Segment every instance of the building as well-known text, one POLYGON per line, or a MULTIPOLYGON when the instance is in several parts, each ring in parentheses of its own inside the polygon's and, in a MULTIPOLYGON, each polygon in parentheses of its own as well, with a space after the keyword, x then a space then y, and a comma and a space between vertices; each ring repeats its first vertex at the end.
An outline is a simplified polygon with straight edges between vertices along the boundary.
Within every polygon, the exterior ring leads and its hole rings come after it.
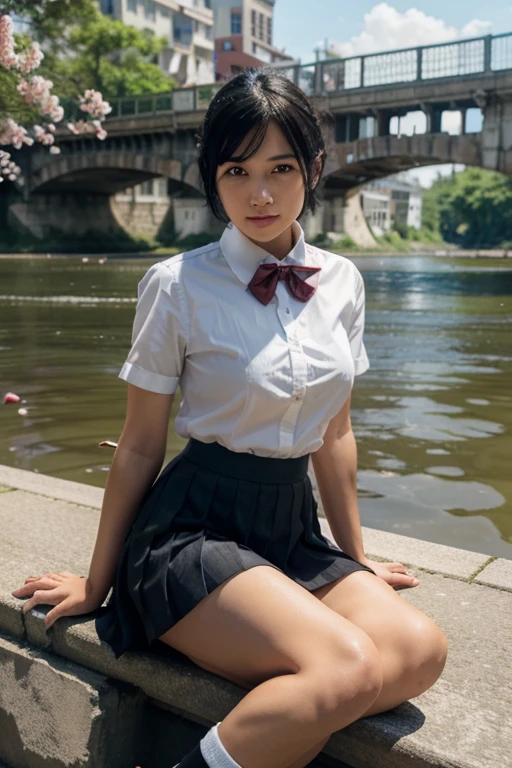
POLYGON ((287 62, 293 62, 292 58, 273 45, 273 13, 275 0, 210 0, 210 5, 214 13, 215 62, 216 80, 226 80, 246 67, 260 67, 266 65, 280 66, 287 62))
POLYGON ((169 45, 159 53, 159 66, 176 80, 181 87, 215 82, 214 59, 214 14, 209 0, 182 0, 178 3, 173 0, 100 0, 100 6, 103 13, 139 29, 149 29, 158 36, 166 36, 169 45))
POLYGON ((401 172, 391 176, 369 182, 361 192, 362 207, 368 222, 372 227, 377 235, 390 230, 395 223, 405 225, 420 230, 422 218, 422 201, 423 189, 417 180, 411 180, 401 172))
POLYGON ((361 194, 361 201, 364 215, 368 224, 369 224, 374 235, 381 236, 385 233, 390 231, 391 227, 391 210, 389 194, 384 191, 379 191, 372 189, 365 189, 361 194))

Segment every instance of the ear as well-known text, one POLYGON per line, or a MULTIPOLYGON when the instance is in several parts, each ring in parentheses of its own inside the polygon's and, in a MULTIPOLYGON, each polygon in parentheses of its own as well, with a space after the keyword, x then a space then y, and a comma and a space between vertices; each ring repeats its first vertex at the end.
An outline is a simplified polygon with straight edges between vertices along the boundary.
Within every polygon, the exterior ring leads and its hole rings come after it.
POLYGON ((313 189, 315 189, 320 180, 321 173, 322 169, 322 158, 324 153, 323 151, 315 157, 312 163, 312 177, 313 175, 312 185, 313 189))

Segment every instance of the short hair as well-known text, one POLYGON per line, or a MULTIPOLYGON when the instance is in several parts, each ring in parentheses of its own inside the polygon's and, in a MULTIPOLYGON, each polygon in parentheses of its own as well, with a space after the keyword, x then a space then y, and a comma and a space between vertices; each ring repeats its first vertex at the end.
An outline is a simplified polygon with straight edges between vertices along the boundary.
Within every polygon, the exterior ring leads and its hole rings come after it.
POLYGON ((225 223, 230 222, 217 192, 216 175, 218 166, 230 160, 242 162, 254 155, 262 144, 270 120, 275 120, 285 135, 297 158, 304 179, 305 199, 299 218, 309 209, 314 214, 317 204, 316 190, 312 186, 313 179, 312 162, 320 154, 320 175, 324 169, 326 153, 321 124, 322 118, 304 92, 285 75, 269 67, 258 69, 251 66, 228 81, 216 94, 210 104, 203 122, 196 135, 199 151, 198 163, 208 206, 215 217, 225 223), (255 132, 243 155, 235 156, 235 152, 249 132, 255 128, 255 132))

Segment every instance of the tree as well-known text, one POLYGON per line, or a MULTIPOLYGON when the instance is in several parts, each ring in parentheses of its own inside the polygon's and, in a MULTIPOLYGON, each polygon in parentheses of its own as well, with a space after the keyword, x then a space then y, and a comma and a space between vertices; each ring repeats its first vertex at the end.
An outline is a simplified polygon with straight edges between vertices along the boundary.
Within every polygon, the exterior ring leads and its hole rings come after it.
POLYGON ((445 241, 455 243, 463 247, 495 247, 512 240, 512 179, 496 172, 470 167, 461 172, 450 177, 443 177, 436 180, 424 196, 424 206, 423 225, 433 231, 436 224, 445 241))
POLYGON ((66 79, 79 90, 86 85, 100 91, 108 98, 172 90, 178 83, 163 72, 156 62, 158 52, 167 45, 166 37, 156 37, 148 30, 141 31, 105 16, 99 14, 95 19, 82 26, 76 26, 69 32, 69 46, 74 54, 66 59, 56 59, 55 64, 57 70, 62 78, 62 88, 66 79))

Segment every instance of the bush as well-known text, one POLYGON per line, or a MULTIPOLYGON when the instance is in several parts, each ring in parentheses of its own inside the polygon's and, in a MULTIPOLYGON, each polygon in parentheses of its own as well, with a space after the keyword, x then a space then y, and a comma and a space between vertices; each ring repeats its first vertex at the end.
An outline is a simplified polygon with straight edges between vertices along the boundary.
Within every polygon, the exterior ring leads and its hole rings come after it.
POLYGON ((390 245, 396 250, 404 252, 408 250, 407 244, 397 232, 391 231, 378 238, 377 239, 380 244, 385 245, 390 245))
POLYGON ((330 243, 330 247, 335 250, 344 250, 355 249, 358 247, 352 238, 348 235, 343 235, 341 239, 335 241, 330 243))
POLYGON ((331 240, 328 236, 327 232, 320 232, 310 241, 312 245, 316 245, 317 247, 322 248, 329 246, 331 244, 331 240))
POLYGON ((18 232, 12 229, 0 236, 0 251, 8 252, 39 253, 124 253, 154 250, 159 245, 156 241, 141 237, 133 237, 122 231, 111 233, 95 230, 89 230, 86 234, 78 236, 63 233, 52 227, 43 239, 36 238, 27 230, 18 232))
POLYGON ((403 240, 407 240, 409 237, 409 229, 408 225, 400 220, 394 220, 392 227, 392 231, 397 233, 403 240))

